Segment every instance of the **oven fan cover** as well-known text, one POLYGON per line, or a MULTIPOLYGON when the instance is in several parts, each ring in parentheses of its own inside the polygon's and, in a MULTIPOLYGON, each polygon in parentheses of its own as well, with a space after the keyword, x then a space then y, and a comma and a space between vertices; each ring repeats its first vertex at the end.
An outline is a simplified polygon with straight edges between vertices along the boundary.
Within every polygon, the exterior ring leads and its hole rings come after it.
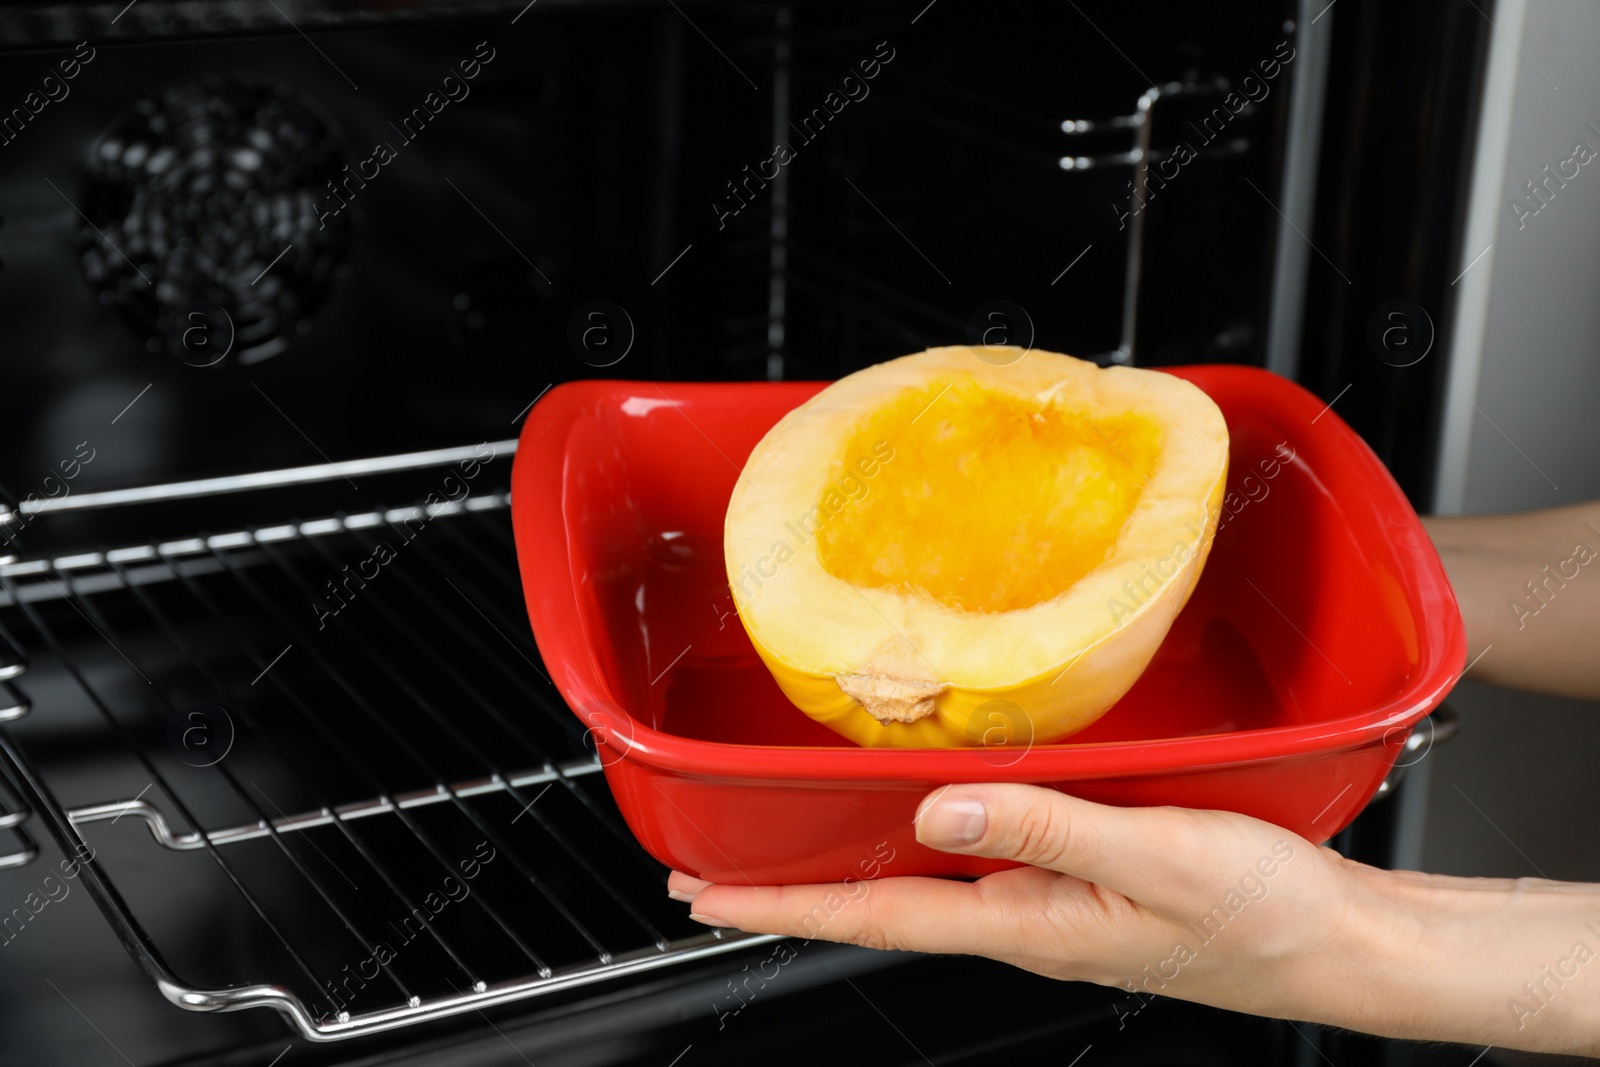
POLYGON ((84 223, 78 234, 81 268, 103 305, 117 308, 155 352, 165 349, 192 366, 258 362, 287 351, 296 337, 310 332, 314 313, 327 301, 339 276, 350 237, 350 216, 345 213, 319 219, 316 207, 342 169, 336 125, 320 105, 283 85, 250 76, 212 73, 170 84, 127 108, 94 143, 83 182, 84 223))

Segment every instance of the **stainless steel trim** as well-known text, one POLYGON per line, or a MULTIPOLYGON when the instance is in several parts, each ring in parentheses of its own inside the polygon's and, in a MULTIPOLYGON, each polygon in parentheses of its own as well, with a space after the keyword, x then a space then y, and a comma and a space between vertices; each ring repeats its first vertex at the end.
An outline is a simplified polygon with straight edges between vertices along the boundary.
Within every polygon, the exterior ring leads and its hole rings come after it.
POLYGON ((359 475, 389 473, 472 460, 487 461, 498 456, 514 454, 517 446, 516 438, 470 445, 385 456, 123 489, 84 493, 51 499, 24 501, 14 510, 0 508, 0 525, 8 524, 20 517, 43 513, 152 502, 208 495, 219 493, 313 483, 359 475), (483 457, 478 450, 486 447, 491 450, 491 457, 483 457))
MULTIPOLYGON (((598 759, 587 761, 570 761, 538 771, 452 783, 449 787, 395 795, 392 804, 386 799, 359 802, 274 819, 269 823, 258 821, 205 833, 203 841, 200 832, 174 833, 158 808, 143 799, 112 801, 70 809, 65 814, 74 826, 104 821, 114 822, 126 816, 142 820, 156 841, 164 848, 177 851, 203 850, 207 841, 218 846, 269 837, 272 832, 289 833, 332 825, 335 820, 348 821, 447 802, 454 797, 468 798, 593 774, 603 769, 598 759)), ((8 825, 0 819, 0 829, 8 825)))
POLYGON ((1456 254, 1460 271, 1446 304, 1448 350, 1443 393, 1443 418, 1438 440, 1432 508, 1437 515, 1461 515, 1467 508, 1472 444, 1477 424, 1476 400, 1480 395, 1492 299, 1495 295, 1495 242, 1499 240, 1503 215, 1507 210, 1508 163, 1523 61, 1520 44, 1529 20, 1529 0, 1497 0, 1493 10, 1495 35, 1489 39, 1480 92, 1463 232, 1456 254))
POLYGON ((1288 130, 1278 205, 1289 224, 1278 228, 1265 348, 1267 369, 1292 380, 1297 379, 1307 271, 1311 247, 1304 235, 1311 232, 1322 125, 1322 116, 1335 11, 1322 0, 1300 0, 1297 5, 1296 64, 1291 76, 1288 130))

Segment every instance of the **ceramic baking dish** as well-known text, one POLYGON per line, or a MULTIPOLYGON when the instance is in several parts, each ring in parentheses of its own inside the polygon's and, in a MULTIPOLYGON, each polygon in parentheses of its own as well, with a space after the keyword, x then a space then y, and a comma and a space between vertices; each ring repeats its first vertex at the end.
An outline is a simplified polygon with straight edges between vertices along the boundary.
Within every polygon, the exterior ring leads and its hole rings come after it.
POLYGON ((1459 612, 1436 552, 1403 493, 1364 442, 1316 397, 1280 377, 1251 367, 1197 366, 1171 370, 1209 393, 1230 424, 1231 466, 1221 525, 1204 576, 1148 669, 1124 699, 1092 727, 1059 744, 947 750, 861 749, 811 720, 786 700, 759 661, 733 612, 723 565, 723 517, 732 487, 752 447, 782 415, 823 388, 823 383, 684 384, 583 381, 555 387, 528 415, 515 463, 512 506, 522 581, 537 643, 557 688, 592 733, 619 809, 646 849, 663 863, 706 879, 763 884, 830 881, 866 875, 978 875, 1006 864, 926 850, 914 841, 910 819, 925 793, 949 781, 1013 781, 1049 785, 1102 803, 1230 809, 1276 823, 1320 842, 1352 820, 1378 788, 1415 724, 1442 700, 1463 668, 1466 647, 1459 612))

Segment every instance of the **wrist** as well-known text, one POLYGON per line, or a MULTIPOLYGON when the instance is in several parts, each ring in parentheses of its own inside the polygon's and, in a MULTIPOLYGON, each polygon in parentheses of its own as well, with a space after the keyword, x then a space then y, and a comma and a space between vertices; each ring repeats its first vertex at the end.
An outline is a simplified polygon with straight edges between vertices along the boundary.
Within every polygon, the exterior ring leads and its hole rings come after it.
POLYGON ((1343 872, 1352 880, 1349 907, 1322 960, 1304 959, 1298 984, 1318 1021, 1398 1038, 1476 1043, 1534 1051, 1600 1056, 1600 888, 1532 880, 1467 879, 1383 871, 1349 864, 1343 872))

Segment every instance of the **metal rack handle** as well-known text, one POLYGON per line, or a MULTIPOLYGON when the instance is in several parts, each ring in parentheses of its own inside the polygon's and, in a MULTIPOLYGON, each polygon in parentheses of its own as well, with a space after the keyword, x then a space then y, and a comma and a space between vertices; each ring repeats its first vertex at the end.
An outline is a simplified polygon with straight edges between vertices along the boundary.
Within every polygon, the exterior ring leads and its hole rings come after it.
POLYGON ((1390 795, 1398 788, 1410 767, 1420 762, 1435 746, 1451 739, 1459 732, 1460 725, 1459 714, 1447 704, 1441 704, 1429 715, 1419 721, 1408 736, 1396 761, 1372 797, 1374 801, 1390 795))

